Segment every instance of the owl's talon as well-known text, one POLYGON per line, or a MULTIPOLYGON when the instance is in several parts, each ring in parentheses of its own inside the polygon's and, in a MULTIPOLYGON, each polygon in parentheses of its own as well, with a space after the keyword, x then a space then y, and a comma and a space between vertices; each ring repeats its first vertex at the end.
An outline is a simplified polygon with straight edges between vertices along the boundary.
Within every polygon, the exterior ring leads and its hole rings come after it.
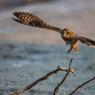
POLYGON ((67 53, 68 55, 70 52, 70 50, 68 50, 67 53))

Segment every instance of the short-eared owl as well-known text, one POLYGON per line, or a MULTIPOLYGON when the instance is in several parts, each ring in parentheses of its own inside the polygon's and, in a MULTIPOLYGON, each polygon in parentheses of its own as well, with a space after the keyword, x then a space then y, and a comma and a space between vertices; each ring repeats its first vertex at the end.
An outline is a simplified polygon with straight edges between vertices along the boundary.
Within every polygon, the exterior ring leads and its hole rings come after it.
POLYGON ((72 32, 70 29, 64 28, 66 29, 61 29, 57 27, 50 25, 45 22, 38 17, 30 13, 24 12, 15 12, 13 13, 15 17, 16 16, 18 18, 13 18, 13 20, 15 20, 17 22, 27 25, 35 27, 42 28, 55 31, 60 33, 61 35, 61 36, 66 43, 67 44, 71 45, 70 46, 70 49, 67 51, 70 52, 73 50, 77 52, 78 50, 78 41, 82 42, 83 44, 87 44, 89 46, 94 46, 95 48, 95 41, 88 38, 82 37, 74 34, 76 33, 72 32))

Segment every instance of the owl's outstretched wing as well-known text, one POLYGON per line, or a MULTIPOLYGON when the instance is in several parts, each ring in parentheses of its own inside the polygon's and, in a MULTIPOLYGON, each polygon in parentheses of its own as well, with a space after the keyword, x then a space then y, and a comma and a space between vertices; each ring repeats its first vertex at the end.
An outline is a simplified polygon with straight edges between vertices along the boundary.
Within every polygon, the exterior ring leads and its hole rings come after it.
POLYGON ((86 44, 91 47, 94 47, 95 49, 95 41, 89 38, 79 36, 75 36, 68 39, 73 40, 77 40, 78 42, 78 40, 84 44, 86 44))
POLYGON ((18 18, 13 18, 14 21, 27 25, 35 27, 42 28, 55 31, 61 33, 61 29, 57 27, 50 25, 46 23, 38 17, 30 13, 24 12, 15 12, 12 14, 18 18))

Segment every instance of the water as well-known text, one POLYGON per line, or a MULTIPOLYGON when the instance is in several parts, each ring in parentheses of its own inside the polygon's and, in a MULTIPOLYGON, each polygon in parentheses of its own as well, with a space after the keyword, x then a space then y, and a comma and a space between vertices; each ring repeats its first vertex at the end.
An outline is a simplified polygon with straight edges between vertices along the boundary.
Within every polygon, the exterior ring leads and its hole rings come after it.
MULTIPOLYGON (((59 90, 60 95, 65 95, 77 86, 78 84, 83 82, 90 78, 95 74, 94 69, 95 71, 95 62, 94 58, 95 54, 95 50, 91 48, 88 48, 84 46, 80 46, 80 50, 79 54, 69 54, 69 56, 66 52, 66 47, 63 45, 58 44, 56 45, 37 44, 20 44, 4 43, 6 44, 1 43, 0 46, 0 87, 0 95, 5 95, 10 92, 27 85, 44 75, 50 71, 54 70, 58 66, 68 67, 71 57, 75 58, 74 59, 72 63, 72 68, 73 66, 76 70, 77 75, 76 77, 71 74, 68 79, 63 86, 62 85, 60 92, 59 90)), ((33 91, 29 91, 26 95, 32 95, 30 94, 39 95, 52 95, 53 90, 54 88, 60 81, 64 75, 66 73, 61 72, 56 75, 54 75, 47 80, 40 83, 36 86, 34 87, 33 91)), ((93 82, 85 86, 84 88, 77 92, 77 95, 90 95, 95 93, 95 83, 93 80, 93 82)))
MULTIPOLYGON (((87 80, 92 77, 95 73, 95 49, 86 47, 86 45, 80 45, 80 50, 78 54, 74 53, 70 54, 67 54, 67 48, 64 44, 62 38, 60 42, 60 37, 58 34, 46 32, 46 30, 37 29, 22 25, 19 24, 15 22, 10 18, 14 16, 11 14, 15 11, 27 11, 39 16, 42 19, 51 24, 62 28, 66 26, 66 27, 70 26, 74 28, 75 28, 76 32, 80 34, 84 33, 85 35, 82 36, 89 36, 90 38, 94 38, 95 23, 94 18, 95 18, 94 14, 95 6, 94 0, 92 3, 90 0, 60 0, 60 2, 55 2, 35 5, 16 8, 12 10, 10 10, 6 12, 2 12, 0 15, 0 68, 0 95, 6 95, 12 91, 23 87, 29 84, 50 71, 54 70, 58 66, 68 67, 71 58, 73 57, 74 59, 72 63, 72 67, 76 68, 76 72, 77 76, 76 77, 71 74, 68 79, 65 83, 61 88, 59 92, 60 95, 68 95, 68 93, 74 89, 77 85, 87 80), (20 42, 31 43, 29 44, 17 44, 13 42, 20 42), (4 44, 3 41, 8 41, 4 44), (52 45, 49 44, 51 43, 52 45)), ((65 73, 61 72, 56 75, 54 75, 47 80, 40 83, 33 88, 33 89, 26 93, 26 95, 52 95, 54 88, 60 81, 64 75, 65 73)), ((94 95, 95 93, 95 80, 77 92, 76 95, 94 95)))

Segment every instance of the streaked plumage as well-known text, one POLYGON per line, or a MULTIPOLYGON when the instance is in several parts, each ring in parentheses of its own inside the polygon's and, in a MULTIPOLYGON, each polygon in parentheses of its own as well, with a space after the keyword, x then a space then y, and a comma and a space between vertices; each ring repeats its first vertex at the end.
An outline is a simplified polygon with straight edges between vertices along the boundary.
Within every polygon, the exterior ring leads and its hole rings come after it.
POLYGON ((15 12, 14 14, 18 19, 13 18, 13 20, 14 20, 20 23, 31 26, 35 27, 42 28, 50 30, 55 30, 53 31, 60 32, 61 30, 61 29, 57 27, 55 27, 46 23, 42 20, 36 16, 30 13, 22 12, 15 12))
POLYGON ((17 22, 27 25, 40 28, 51 30, 58 32, 62 35, 61 36, 66 43, 67 44, 71 45, 70 46, 70 49, 67 51, 70 52, 73 50, 77 52, 78 50, 78 41, 82 42, 84 44, 88 44, 86 45, 93 47, 91 46, 95 47, 95 41, 88 38, 77 36, 79 35, 75 35, 75 33, 69 29, 65 28, 66 29, 61 29, 57 27, 50 25, 45 22, 38 17, 30 13, 24 12, 15 12, 13 13, 15 17, 16 16, 18 18, 13 18, 13 20, 15 20, 17 22))

